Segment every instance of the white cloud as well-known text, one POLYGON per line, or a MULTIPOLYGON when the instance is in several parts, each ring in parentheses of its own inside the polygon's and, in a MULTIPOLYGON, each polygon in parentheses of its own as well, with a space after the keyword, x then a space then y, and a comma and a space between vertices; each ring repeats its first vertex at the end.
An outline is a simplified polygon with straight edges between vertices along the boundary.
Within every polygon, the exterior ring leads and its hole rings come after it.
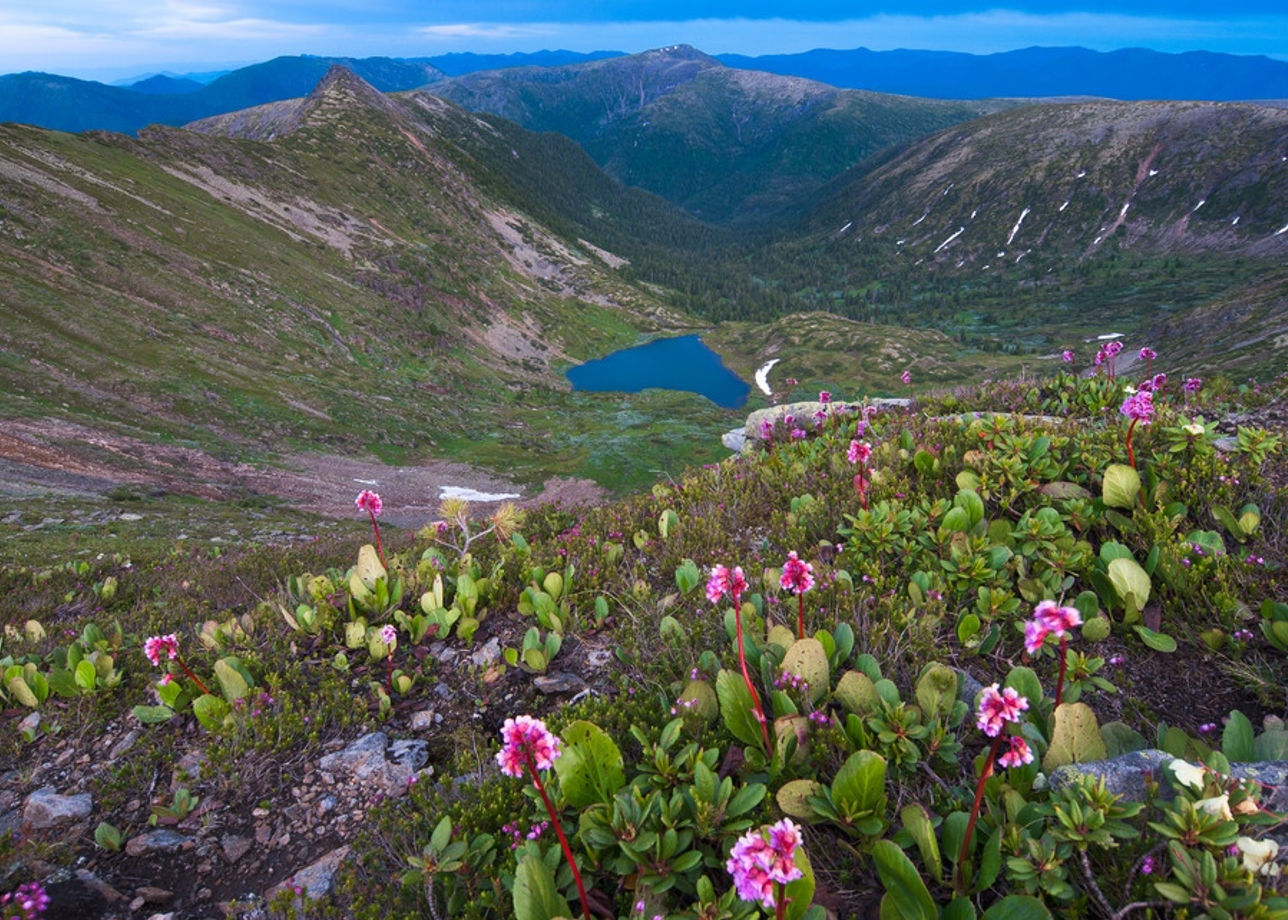
POLYGON ((464 23, 430 25, 419 27, 414 31, 431 39, 502 41, 552 36, 561 31, 561 27, 554 24, 465 23, 464 23))
POLYGON ((326 31, 326 26, 295 23, 238 15, 237 11, 220 6, 169 0, 157 12, 149 16, 132 29, 129 34, 148 38, 216 40, 276 40, 305 38, 319 35, 326 31))

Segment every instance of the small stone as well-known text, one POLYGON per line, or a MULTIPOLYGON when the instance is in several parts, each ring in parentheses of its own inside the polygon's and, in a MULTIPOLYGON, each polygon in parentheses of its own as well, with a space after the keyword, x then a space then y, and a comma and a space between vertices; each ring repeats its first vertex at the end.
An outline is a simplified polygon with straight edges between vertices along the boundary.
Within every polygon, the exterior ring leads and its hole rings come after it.
POLYGON ((572 693, 578 692, 586 687, 585 681, 570 672, 552 672, 535 677, 532 684, 543 694, 572 693))
POLYGON ((123 899, 124 895, 113 887, 100 879, 91 872, 84 869, 77 869, 74 874, 84 887, 98 894, 111 904, 123 899))
POLYGON ((409 728, 414 731, 423 731, 431 729, 435 723, 434 722, 435 711, 431 709, 426 709, 415 712, 411 715, 409 721, 409 728))
POLYGON ((440 682, 435 686, 434 691, 440 698, 447 699, 451 697, 452 691, 450 687, 444 682, 440 682))
POLYGON ((255 830, 255 841, 262 846, 266 846, 272 838, 272 830, 266 825, 258 825, 255 830))
POLYGON ((331 795, 326 795, 321 798, 317 805, 317 810, 319 814, 326 814, 334 810, 337 804, 337 799, 331 795))
POLYGON ((253 841, 249 838, 237 835, 225 834, 220 841, 223 854, 228 863, 233 864, 246 855, 253 845, 253 841))
POLYGON ((173 892, 159 887, 149 885, 138 888, 135 893, 137 897, 142 897, 145 903, 157 905, 168 903, 174 896, 173 892))
POLYGON ((126 512, 119 515, 117 519, 121 521, 132 522, 142 520, 142 515, 135 513, 130 513, 126 512))
POLYGON ((586 657, 587 664, 594 669, 602 668, 610 664, 613 660, 613 653, 605 649, 590 651, 586 657))
POLYGON ((470 662, 477 667, 485 667, 501 659, 501 650, 499 637, 494 636, 483 646, 470 655, 470 662))
POLYGON ((131 749, 136 742, 138 737, 138 731, 131 730, 109 750, 109 760, 115 760, 131 749))
POLYGON ((174 852, 182 848, 190 842, 189 838, 174 831, 163 829, 139 835, 130 839, 127 843, 125 849, 128 856, 135 858, 157 854, 174 852))
POLYGON ((49 829, 88 818, 92 811, 92 800, 90 794, 81 794, 66 796, 57 794, 53 787, 43 787, 29 794, 22 812, 22 824, 33 829, 49 829))

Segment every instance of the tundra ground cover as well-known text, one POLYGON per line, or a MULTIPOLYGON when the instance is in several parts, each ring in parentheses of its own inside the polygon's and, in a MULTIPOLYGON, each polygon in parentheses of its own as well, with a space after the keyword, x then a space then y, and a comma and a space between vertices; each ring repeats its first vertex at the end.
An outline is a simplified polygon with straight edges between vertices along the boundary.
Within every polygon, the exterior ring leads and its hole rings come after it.
MULTIPOLYGON (((1153 423, 1134 429, 1135 470, 1126 461, 1123 379, 1058 377, 922 398, 917 411, 869 417, 863 495, 847 455, 858 412, 750 458, 727 460, 581 514, 553 508, 480 520, 455 503, 418 535, 384 530, 385 563, 360 531, 306 546, 209 555, 198 552, 4 567, 6 733, 1 754, 16 765, 87 754, 84 780, 100 820, 128 840, 184 804, 168 792, 148 794, 147 778, 197 748, 206 761, 185 788, 224 802, 227 814, 285 805, 281 773, 374 726, 403 733, 444 684, 454 698, 442 728, 427 730, 435 773, 367 809, 332 896, 312 906, 285 895, 269 908, 280 916, 571 916, 583 902, 538 790, 501 777, 489 758, 504 720, 536 712, 562 741, 543 784, 587 890, 587 909, 604 917, 717 917, 858 915, 879 909, 910 917, 1146 915, 1279 916, 1284 909, 1265 792, 1230 778, 1230 762, 1287 756, 1283 690, 1288 639, 1282 449, 1275 433, 1243 425, 1220 442, 1216 421, 1285 398, 1282 379, 1258 392, 1211 382, 1189 396, 1156 393, 1153 423), (1047 782, 1062 765, 1150 745, 1174 757, 1145 803, 1120 800, 1093 781, 1047 782), (745 901, 761 850, 784 817, 802 828, 792 865, 768 881, 772 903, 745 901), (172 633, 206 690, 176 679, 159 688, 143 641, 172 633), (534 691, 533 680, 555 668, 582 674, 590 691, 564 706, 534 691), (138 727, 142 741, 111 762, 92 740, 109 725, 138 727), (798 594, 782 585, 789 552, 812 566, 813 586, 798 594), (702 591, 716 566, 741 567, 747 585, 738 591, 702 591), (469 656, 496 638, 503 654, 476 665, 469 656), (1072 610, 1053 631, 1046 601, 1072 610), (589 669, 591 651, 607 651, 608 667, 589 669)), ((130 858, 83 830, 65 835, 26 833, 4 843, 2 887, 10 890, 80 856, 110 879, 131 874, 130 858)), ((229 866, 228 896, 245 881, 229 866)))

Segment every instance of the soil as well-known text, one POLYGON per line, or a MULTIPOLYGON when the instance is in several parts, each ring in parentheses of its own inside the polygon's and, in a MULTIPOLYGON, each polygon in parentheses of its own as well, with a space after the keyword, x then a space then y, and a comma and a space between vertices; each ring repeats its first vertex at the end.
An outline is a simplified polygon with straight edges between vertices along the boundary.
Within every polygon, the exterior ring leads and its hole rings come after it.
POLYGON ((396 526, 415 529, 436 517, 442 488, 455 487, 491 494, 516 494, 519 506, 554 503, 572 506, 603 502, 609 493, 589 479, 549 478, 540 489, 528 488, 499 475, 466 464, 442 460, 427 460, 414 466, 394 467, 375 459, 321 454, 298 454, 281 457, 274 466, 229 462, 192 447, 150 443, 138 438, 53 419, 7 420, 0 436, 0 494, 20 495, 47 492, 90 495, 104 493, 125 484, 212 499, 235 499, 255 495, 273 495, 299 508, 333 517, 352 517, 354 495, 364 487, 379 491, 387 509, 382 519, 396 526))

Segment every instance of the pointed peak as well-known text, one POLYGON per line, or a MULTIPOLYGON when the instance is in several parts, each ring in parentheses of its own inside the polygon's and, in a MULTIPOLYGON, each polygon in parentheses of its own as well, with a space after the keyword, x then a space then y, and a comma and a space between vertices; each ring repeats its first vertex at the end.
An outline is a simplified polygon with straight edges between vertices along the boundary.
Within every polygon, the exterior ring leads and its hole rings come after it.
POLYGON ((391 107, 388 99, 378 90, 347 67, 338 63, 332 65, 321 79, 307 98, 308 103, 352 101, 367 104, 373 104, 381 108, 391 107))

